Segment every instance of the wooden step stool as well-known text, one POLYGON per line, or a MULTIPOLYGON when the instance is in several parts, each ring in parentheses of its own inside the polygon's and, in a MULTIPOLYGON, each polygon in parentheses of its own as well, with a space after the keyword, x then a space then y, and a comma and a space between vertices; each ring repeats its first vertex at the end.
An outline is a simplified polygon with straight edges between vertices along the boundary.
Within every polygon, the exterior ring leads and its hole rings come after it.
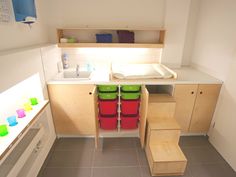
POLYGON ((174 118, 152 118, 148 120, 147 142, 145 149, 150 169, 152 176, 164 176, 183 175, 187 164, 187 160, 185 157, 178 144, 180 135, 180 128, 178 124, 174 118))

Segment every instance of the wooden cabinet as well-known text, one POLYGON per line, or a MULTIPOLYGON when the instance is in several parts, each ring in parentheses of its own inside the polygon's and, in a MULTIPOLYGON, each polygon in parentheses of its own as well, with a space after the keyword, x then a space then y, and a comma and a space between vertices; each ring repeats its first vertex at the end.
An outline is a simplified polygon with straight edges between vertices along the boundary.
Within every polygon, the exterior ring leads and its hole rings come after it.
POLYGON ((182 132, 188 132, 192 114, 196 96, 198 85, 193 85, 189 84, 191 85, 177 85, 175 86, 174 97, 176 101, 175 118, 179 124, 181 128, 182 132))
POLYGON ((121 28, 117 29, 111 28, 65 28, 61 29, 57 29, 58 45, 58 47, 67 48, 67 47, 71 48, 76 47, 116 47, 123 48, 121 47, 128 48, 163 48, 164 46, 165 31, 164 29, 152 28, 121 28), (117 30, 128 30, 134 32, 135 38, 135 43, 119 43, 117 34, 117 30), (112 34, 112 43, 96 43, 96 34, 103 34, 101 33, 105 34, 107 33, 112 34), (80 42, 74 43, 61 43, 60 39, 63 38, 67 38, 69 37, 75 37, 80 42))
POLYGON ((181 127, 182 132, 201 133, 207 133, 212 119, 217 101, 221 86, 220 84, 196 84, 190 85, 192 84, 188 85, 176 85, 175 87, 174 96, 176 100, 176 106, 175 117, 180 125, 181 127))
POLYGON ((104 137, 109 136, 122 136, 126 134, 128 135, 136 132, 140 139, 141 146, 144 147, 145 139, 146 122, 148 99, 148 92, 144 86, 142 86, 141 100, 140 109, 140 118, 139 125, 138 129, 134 130, 122 130, 119 128, 115 130, 103 130, 99 128, 98 111, 97 95, 96 90, 96 85, 69 84, 52 84, 48 86, 49 95, 52 109, 52 110, 55 127, 57 134, 62 135, 95 135, 95 144, 97 148, 98 142, 100 136, 104 137))
POLYGON ((200 132, 208 132, 210 125, 215 109, 219 93, 220 93, 221 85, 199 85, 198 87, 198 91, 197 91, 195 103, 192 115, 191 124, 190 122, 189 132, 197 133, 200 132))
POLYGON ((95 122, 96 117, 95 100, 94 102, 96 89, 95 85, 89 85, 67 84, 53 84, 48 86, 48 88, 51 105, 52 111, 55 127, 57 134, 66 135, 95 135, 96 131, 95 130, 96 120, 95 122))

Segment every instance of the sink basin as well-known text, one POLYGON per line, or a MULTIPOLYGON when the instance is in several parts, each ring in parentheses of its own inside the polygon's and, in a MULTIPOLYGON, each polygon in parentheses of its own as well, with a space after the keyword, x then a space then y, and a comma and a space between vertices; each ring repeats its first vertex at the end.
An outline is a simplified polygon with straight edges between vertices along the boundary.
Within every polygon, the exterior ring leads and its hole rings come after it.
POLYGON ((90 79, 90 76, 92 72, 90 71, 79 71, 79 73, 77 76, 76 71, 64 71, 63 74, 63 78, 78 79, 90 79))

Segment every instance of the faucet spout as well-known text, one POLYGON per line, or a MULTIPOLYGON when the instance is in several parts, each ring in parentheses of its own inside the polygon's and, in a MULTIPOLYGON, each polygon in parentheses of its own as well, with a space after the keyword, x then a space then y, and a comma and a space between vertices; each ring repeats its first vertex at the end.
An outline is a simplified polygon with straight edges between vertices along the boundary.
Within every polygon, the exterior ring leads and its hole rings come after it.
POLYGON ((79 74, 79 65, 77 63, 76 68, 76 75, 78 78, 79 74))

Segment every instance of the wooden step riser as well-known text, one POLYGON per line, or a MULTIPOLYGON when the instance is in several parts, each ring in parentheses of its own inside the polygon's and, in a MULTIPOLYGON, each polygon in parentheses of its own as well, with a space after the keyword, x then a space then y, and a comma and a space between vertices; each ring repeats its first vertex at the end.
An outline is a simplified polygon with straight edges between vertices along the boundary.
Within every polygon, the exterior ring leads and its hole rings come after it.
POLYGON ((152 131, 148 133, 149 137, 148 136, 147 142, 149 142, 149 145, 153 145, 158 144, 164 142, 171 142, 177 144, 178 144, 180 136, 181 131, 179 130, 150 130, 148 131, 152 131))
POLYGON ((160 163, 154 163, 153 167, 153 171, 152 176, 168 176, 179 175, 177 176, 183 175, 187 164, 187 162, 170 162, 172 163, 168 162, 164 162, 160 163))
POLYGON ((152 176, 179 176, 183 175, 186 168, 187 162, 187 160, 173 161, 172 162, 166 161, 155 162, 153 159, 151 150, 150 149, 148 145, 147 147, 146 145, 145 150, 149 165, 152 176))
POLYGON ((155 117, 153 118, 161 117, 172 118, 174 117, 176 104, 175 102, 160 102, 156 103, 149 103, 148 105, 148 109, 147 116, 148 118, 152 118, 155 117))

